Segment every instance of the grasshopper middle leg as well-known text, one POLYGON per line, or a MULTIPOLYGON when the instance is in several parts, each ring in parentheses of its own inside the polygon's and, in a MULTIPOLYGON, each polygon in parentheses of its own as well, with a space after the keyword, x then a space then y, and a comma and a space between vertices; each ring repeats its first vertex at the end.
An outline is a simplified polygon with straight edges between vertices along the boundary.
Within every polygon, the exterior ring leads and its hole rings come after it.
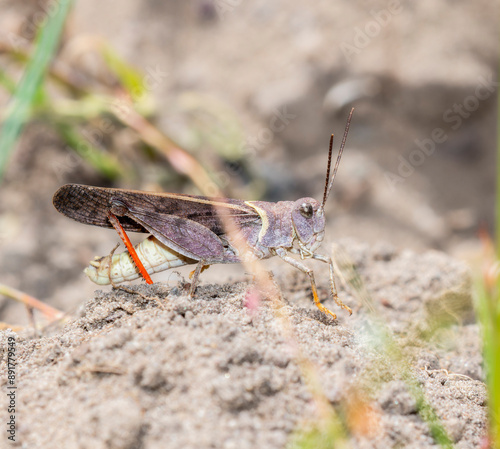
MULTIPOLYGON (((320 302, 315 281, 313 270, 304 265, 303 264, 287 254, 283 248, 276 249, 276 254, 283 260, 298 269, 305 273, 309 276, 311 284, 313 299, 315 304, 323 313, 328 314, 333 317, 333 320, 337 318, 336 314, 331 311, 327 308, 320 302)), ((332 292, 337 303, 338 299, 337 294, 332 291, 332 292)), ((344 306, 342 303, 342 306, 346 307, 348 306, 344 306)))
POLYGON ((191 283, 190 289, 189 292, 189 297, 193 299, 198 283, 200 274, 206 269, 210 266, 205 262, 206 261, 200 260, 196 266, 196 269, 190 273, 191 283))

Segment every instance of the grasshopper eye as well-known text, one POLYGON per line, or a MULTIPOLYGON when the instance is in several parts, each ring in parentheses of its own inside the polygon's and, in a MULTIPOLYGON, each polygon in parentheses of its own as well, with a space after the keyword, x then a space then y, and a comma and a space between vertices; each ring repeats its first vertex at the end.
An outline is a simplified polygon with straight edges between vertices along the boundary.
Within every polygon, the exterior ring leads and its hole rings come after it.
POLYGON ((309 203, 302 203, 299 210, 300 210, 300 214, 305 218, 312 218, 313 214, 313 206, 309 203))

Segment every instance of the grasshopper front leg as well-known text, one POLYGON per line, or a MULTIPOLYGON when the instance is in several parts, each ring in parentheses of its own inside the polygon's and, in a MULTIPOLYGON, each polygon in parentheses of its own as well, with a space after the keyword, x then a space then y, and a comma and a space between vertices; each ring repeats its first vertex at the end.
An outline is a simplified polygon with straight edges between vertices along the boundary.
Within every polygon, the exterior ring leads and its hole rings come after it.
POLYGON ((334 273, 334 267, 332 258, 317 254, 313 254, 312 258, 329 264, 330 278, 330 285, 332 293, 333 298, 338 306, 348 311, 352 316, 352 310, 341 301, 338 296, 335 282, 334 273))
MULTIPOLYGON (((318 309, 327 314, 331 315, 335 319, 337 318, 336 314, 335 314, 327 308, 320 302, 315 281, 313 270, 309 268, 303 264, 287 254, 286 250, 282 248, 276 248, 274 251, 280 258, 294 267, 307 274, 310 279, 313 297, 314 302, 318 309)), ((338 298, 336 292, 334 294, 334 298, 337 302, 338 298)))

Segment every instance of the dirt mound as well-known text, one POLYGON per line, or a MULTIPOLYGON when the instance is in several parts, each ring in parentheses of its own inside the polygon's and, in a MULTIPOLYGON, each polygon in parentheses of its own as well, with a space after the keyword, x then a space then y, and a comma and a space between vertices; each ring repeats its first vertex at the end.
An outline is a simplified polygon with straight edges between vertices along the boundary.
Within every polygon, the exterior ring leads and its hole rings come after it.
MULTIPOLYGON (((311 362, 325 398, 338 411, 355 390, 370 398, 370 414, 375 424, 368 433, 359 432, 350 420, 352 447, 406 447, 419 448, 436 447, 427 423, 420 416, 416 387, 434 408, 451 438, 461 448, 478 447, 486 424, 486 393, 482 378, 479 330, 471 321, 471 303, 466 266, 436 251, 419 254, 408 251, 397 252, 389 245, 372 246, 344 240, 342 247, 359 272, 357 292, 352 287, 339 291, 344 301, 355 310, 351 317, 338 310, 329 298, 324 304, 339 313, 338 321, 325 316, 312 305, 307 279, 290 270, 278 279, 286 299, 278 311, 264 300, 255 314, 246 309, 247 283, 201 286, 194 300, 188 299, 182 287, 168 288, 161 284, 132 287, 153 300, 121 291, 97 292, 62 329, 52 329, 53 335, 35 339, 4 331, 1 338, 15 337, 17 348, 17 440, 29 448, 63 447, 68 448, 282 448, 291 440, 293 432, 309 428, 318 417, 317 397, 304 373, 304 362, 297 359, 298 350, 311 362), (397 344, 396 353, 383 341, 381 329, 397 344), (280 311, 290 315, 285 326, 280 311), (354 297, 366 300, 361 305, 354 297)), ((0 366, 0 376, 3 388, 7 378, 4 364, 0 366)), ((317 273, 326 299, 326 278, 317 273)), ((1 407, 1 422, 7 422, 6 407, 1 407)))

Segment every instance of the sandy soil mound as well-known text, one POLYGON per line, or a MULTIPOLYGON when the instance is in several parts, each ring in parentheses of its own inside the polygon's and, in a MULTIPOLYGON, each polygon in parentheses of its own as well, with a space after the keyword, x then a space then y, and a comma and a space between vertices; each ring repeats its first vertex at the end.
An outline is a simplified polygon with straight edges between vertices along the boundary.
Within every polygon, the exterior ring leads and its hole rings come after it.
MULTIPOLYGON (((171 288, 161 284, 132 287, 152 299, 118 291, 97 292, 62 329, 48 329, 52 335, 36 339, 3 331, 2 340, 15 335, 17 347, 17 407, 18 439, 24 447, 37 448, 282 448, 290 442, 294 431, 309 428, 318 417, 318 403, 303 369, 305 362, 297 362, 297 348, 311 362, 326 401, 341 412, 355 390, 370 404, 371 430, 364 432, 350 420, 352 448, 436 447, 427 423, 422 419, 414 387, 420 389, 459 448, 477 448, 486 428, 486 394, 481 365, 478 328, 473 322, 467 267, 451 258, 435 251, 418 254, 408 251, 398 252, 386 244, 372 246, 344 240, 341 246, 355 266, 365 287, 341 289, 341 298, 355 310, 350 317, 327 299, 327 274, 319 270, 317 276, 326 305, 339 314, 338 321, 322 315, 311 303, 307 279, 290 270, 278 279, 285 298, 281 311, 289 312, 292 333, 287 333, 279 312, 264 300, 254 315, 245 306, 248 283, 200 286, 194 300, 187 298, 181 285, 171 288), (374 312, 355 298, 366 297, 370 291, 374 312), (381 336, 384 328, 396 344, 394 350, 381 336)), ((0 365, 0 380, 6 382, 5 364, 0 365)), ((6 407, 1 406, 1 421, 6 422, 6 407)))

